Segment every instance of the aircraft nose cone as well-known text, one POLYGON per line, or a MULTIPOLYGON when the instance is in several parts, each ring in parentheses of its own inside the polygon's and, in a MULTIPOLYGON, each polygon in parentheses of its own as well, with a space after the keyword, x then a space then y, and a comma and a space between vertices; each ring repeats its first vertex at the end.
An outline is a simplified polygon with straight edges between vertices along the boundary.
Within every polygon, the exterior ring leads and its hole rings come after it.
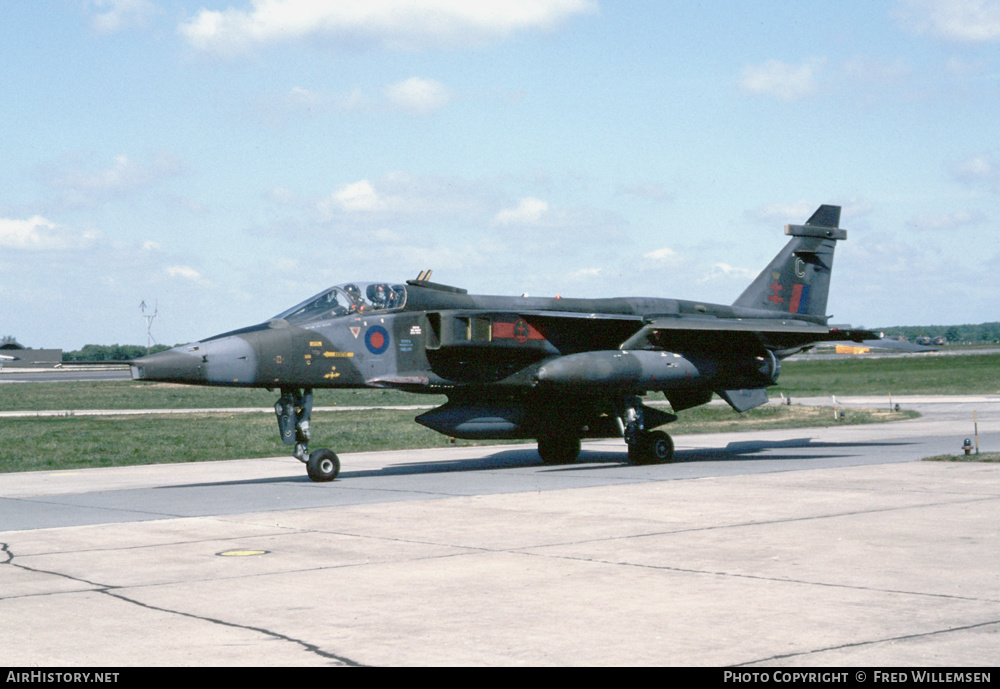
POLYGON ((190 383, 201 382, 205 380, 205 373, 202 356, 196 351, 184 351, 178 348, 142 357, 133 361, 130 367, 133 380, 146 380, 167 382, 190 383))

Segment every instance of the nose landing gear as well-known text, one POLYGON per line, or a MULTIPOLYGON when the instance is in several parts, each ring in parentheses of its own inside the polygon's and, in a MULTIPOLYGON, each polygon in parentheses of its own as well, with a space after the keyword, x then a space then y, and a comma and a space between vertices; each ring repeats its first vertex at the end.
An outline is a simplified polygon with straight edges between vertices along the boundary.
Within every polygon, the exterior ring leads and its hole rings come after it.
POLYGON ((334 480, 340 471, 340 460, 333 451, 324 448, 309 452, 310 429, 310 421, 313 404, 313 389, 281 388, 281 396, 274 406, 282 442, 287 445, 295 445, 293 456, 306 464, 308 477, 315 482, 326 482, 334 480))

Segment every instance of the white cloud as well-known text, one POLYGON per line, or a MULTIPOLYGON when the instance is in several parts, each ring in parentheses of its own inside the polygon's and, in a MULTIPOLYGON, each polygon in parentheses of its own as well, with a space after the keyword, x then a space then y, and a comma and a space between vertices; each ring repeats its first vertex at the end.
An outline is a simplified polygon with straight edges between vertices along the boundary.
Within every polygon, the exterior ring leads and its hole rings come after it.
POLYGON ((405 111, 415 114, 424 114, 438 110, 446 105, 451 100, 451 93, 449 89, 438 81, 415 77, 390 85, 385 88, 385 94, 389 101, 405 111))
POLYGON ((301 87, 295 86, 290 91, 287 97, 289 104, 294 107, 307 108, 312 108, 322 102, 322 97, 314 91, 301 87))
POLYGON ((981 222, 985 219, 982 214, 965 211, 958 211, 951 213, 926 213, 916 216, 910 223, 918 230, 940 231, 947 230, 953 230, 963 226, 973 225, 981 222))
POLYGON ((761 221, 785 223, 801 223, 808 219, 818 207, 816 203, 804 200, 792 203, 778 203, 770 204, 749 213, 749 216, 761 221))
POLYGON ((183 265, 176 265, 165 267, 166 274, 170 277, 184 279, 202 285, 208 285, 211 283, 201 275, 196 269, 183 265))
POLYGON ((350 212, 359 211, 365 212, 377 210, 384 205, 380 200, 378 195, 373 186, 367 179, 343 186, 330 197, 325 203, 335 205, 342 210, 350 212))
POLYGON ((751 269, 732 266, 723 262, 719 262, 712 265, 710 274, 699 282, 707 282, 722 279, 730 279, 734 281, 748 282, 754 279, 758 275, 759 269, 751 269))
POLYGON ((952 172, 955 178, 962 183, 972 188, 985 188, 996 193, 1000 193, 1000 171, 989 154, 984 153, 969 158, 952 167, 952 172))
POLYGON ((141 163, 124 154, 115 155, 110 165, 96 169, 79 155, 69 157, 44 167, 41 172, 44 183, 61 192, 67 204, 83 206, 93 205, 111 196, 115 196, 141 189, 180 173, 183 165, 173 155, 163 153, 156 156, 151 162, 141 163))
POLYGON ((145 26, 158 11, 157 6, 148 0, 92 0, 92 4, 99 12, 92 18, 92 26, 98 31, 104 33, 114 33, 129 28, 145 26))
POLYGON ((816 74, 821 61, 814 59, 799 65, 795 65, 776 60, 770 60, 760 65, 749 65, 743 68, 740 80, 740 88, 749 93, 775 97, 788 102, 802 99, 817 92, 816 74))
POLYGON ((179 27, 181 34, 196 49, 223 55, 235 55, 259 46, 305 39, 319 40, 338 45, 374 45, 397 49, 459 46, 501 40, 519 31, 550 28, 574 15, 597 11, 596 0, 423 0, 341 0, 337 2, 318 2, 314 0, 252 0, 250 9, 229 8, 223 11, 200 9, 193 19, 179 27))
POLYGON ((413 77, 406 80, 386 85, 380 89, 380 93, 366 93, 359 87, 337 93, 297 86, 276 98, 261 99, 259 106, 261 112, 267 117, 269 122, 281 122, 285 111, 315 116, 328 112, 370 113, 391 109, 414 115, 425 115, 445 107, 452 99, 453 93, 447 86, 436 80, 413 77))
POLYGON ((643 257, 652 261, 662 263, 675 264, 680 261, 680 256, 676 251, 668 247, 664 247, 644 254, 643 257))
POLYGON ((95 232, 79 232, 58 225, 40 216, 34 216, 26 220, 0 218, 0 247, 29 250, 58 250, 82 248, 96 240, 99 235, 95 232))
POLYGON ((570 281, 579 281, 599 277, 606 273, 605 269, 599 267, 595 268, 584 268, 572 271, 566 274, 566 279, 570 281))
POLYGON ((919 34, 928 34, 947 40, 961 42, 987 42, 1000 40, 1000 0, 899 0, 894 16, 904 28, 919 34))
POLYGON ((956 168, 956 173, 962 180, 972 181, 987 180, 991 178, 995 175, 995 167, 988 155, 983 154, 968 159, 959 164, 956 168))
MULTIPOLYGON (((802 200, 792 203, 775 203, 745 212, 746 217, 760 222, 784 224, 801 224, 807 221, 820 206, 820 202, 802 200)), ((822 199, 821 202, 841 206, 841 228, 845 218, 856 218, 868 215, 873 211, 873 206, 870 200, 863 197, 853 197, 839 202, 834 199, 822 199)))
POLYGON ((416 176, 395 172, 376 180, 366 179, 343 185, 314 205, 322 221, 334 221, 342 229, 355 222, 364 225, 366 233, 382 227, 429 223, 439 228, 445 225, 469 227, 482 222, 496 211, 498 193, 483 181, 469 181, 454 177, 416 176))
POLYGON ((520 200, 516 208, 502 210, 496 214, 493 221, 495 225, 507 226, 516 225, 537 225, 549 209, 548 202, 532 197, 527 197, 520 200))

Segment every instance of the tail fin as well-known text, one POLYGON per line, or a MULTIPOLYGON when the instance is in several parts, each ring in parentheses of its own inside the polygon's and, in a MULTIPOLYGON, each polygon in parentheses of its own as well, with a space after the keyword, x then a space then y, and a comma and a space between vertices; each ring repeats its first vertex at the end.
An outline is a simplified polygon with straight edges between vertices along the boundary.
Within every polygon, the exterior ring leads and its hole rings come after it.
POLYGON ((841 206, 821 205, 804 225, 786 225, 784 232, 792 238, 733 304, 734 306, 800 315, 826 320, 826 309, 836 240, 846 240, 846 231, 838 228, 841 206))

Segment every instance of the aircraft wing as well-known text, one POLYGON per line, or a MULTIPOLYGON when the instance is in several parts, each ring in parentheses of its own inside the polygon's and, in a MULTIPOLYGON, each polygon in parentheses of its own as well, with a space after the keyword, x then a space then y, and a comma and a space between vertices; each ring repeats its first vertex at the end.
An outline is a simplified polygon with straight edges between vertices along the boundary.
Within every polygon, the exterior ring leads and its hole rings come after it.
POLYGON ((789 319, 720 318, 674 317, 655 318, 647 323, 647 328, 654 330, 688 330, 711 331, 742 332, 782 333, 827 333, 831 331, 829 327, 805 321, 789 319))
POLYGON ((675 348, 686 349, 685 344, 693 343, 698 347, 713 349, 724 348, 741 348, 755 344, 781 349, 806 346, 823 341, 859 341, 875 336, 874 332, 839 326, 828 326, 796 319, 662 317, 649 320, 643 328, 621 344, 620 349, 675 348))

